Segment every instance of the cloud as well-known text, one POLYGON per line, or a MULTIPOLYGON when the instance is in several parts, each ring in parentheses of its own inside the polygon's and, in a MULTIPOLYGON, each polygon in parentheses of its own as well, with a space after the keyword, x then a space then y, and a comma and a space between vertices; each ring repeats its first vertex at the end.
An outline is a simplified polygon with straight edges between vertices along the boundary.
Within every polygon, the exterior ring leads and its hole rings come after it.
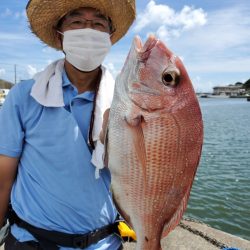
POLYGON ((167 23, 165 22, 171 23, 173 22, 174 10, 170 8, 166 5, 156 5, 154 1, 150 1, 143 12, 138 15, 136 23, 134 27, 134 31, 137 32, 141 31, 143 29, 148 26, 151 26, 155 24, 167 23))
POLYGON ((181 26, 183 26, 184 29, 191 29, 196 27, 197 26, 203 26, 207 21, 206 16, 207 18, 207 14, 204 11, 204 10, 200 8, 198 9, 194 9, 194 7, 186 6, 184 6, 180 13, 178 13, 177 12, 175 21, 181 26))
POLYGON ((196 92, 200 93, 201 92, 212 92, 213 86, 216 84, 214 83, 210 80, 211 81, 207 81, 203 79, 199 76, 198 75, 196 76, 191 79, 192 81, 193 86, 195 91, 196 92))
POLYGON ((156 30, 156 35, 160 38, 165 40, 169 40, 173 37, 178 37, 186 30, 190 30, 195 28, 201 26, 205 25, 207 21, 206 17, 207 15, 202 8, 196 9, 193 7, 188 6, 184 6, 180 12, 178 12, 166 5, 161 4, 157 5, 155 1, 151 0, 148 4, 143 12, 138 15, 137 21, 134 27, 134 32, 142 32, 146 29, 156 30))
POLYGON ((29 77, 33 77, 38 71, 37 68, 31 65, 28 65, 27 68, 27 72, 29 76, 29 77))
POLYGON ((228 73, 233 72, 249 72, 250 58, 250 46, 249 48, 250 40, 250 16, 247 14, 250 9, 245 6, 233 6, 229 8, 217 10, 209 13, 208 16, 206 25, 194 31, 184 32, 179 39, 172 39, 169 44, 170 46, 185 58, 185 61, 188 65, 190 70, 198 72, 224 72, 228 73))
POLYGON ((0 13, 0 17, 3 18, 8 17, 12 17, 16 19, 22 19, 22 18, 26 19, 27 17, 26 12, 25 10, 21 11, 18 11, 14 12, 8 8, 7 8, 3 11, 5 12, 0 13))
POLYGON ((201 93, 201 92, 212 93, 213 91, 213 87, 218 84, 213 83, 215 82, 209 81, 197 81, 196 79, 194 80, 193 81, 193 85, 196 92, 201 93))
POLYGON ((54 49, 50 47, 47 47, 47 46, 43 48, 42 51, 42 52, 46 54, 50 54, 55 52, 55 49, 54 49))
POLYGON ((106 64, 105 62, 105 65, 110 72, 114 78, 118 75, 119 71, 120 70, 116 69, 113 63, 108 63, 106 64))
POLYGON ((26 36, 22 33, 14 33, 0 32, 0 38, 1 42, 3 40, 10 40, 8 41, 18 40, 29 41, 30 39, 30 37, 24 37, 26 36))
POLYGON ((12 15, 13 14, 11 10, 8 8, 6 8, 4 12, 0 14, 1 17, 7 17, 12 15))
POLYGON ((6 70, 2 68, 0 68, 0 69, 0 76, 1 78, 4 74, 5 76, 6 70))
POLYGON ((16 12, 14 13, 14 17, 17 19, 22 18, 26 18, 26 12, 24 11, 22 12, 16 12))
POLYGON ((46 65, 49 65, 55 60, 49 59, 48 59, 46 63, 48 64, 46 65))
POLYGON ((193 36, 188 35, 184 37, 187 38, 188 45, 194 45, 195 47, 200 44, 199 49, 203 46, 203 51, 211 50, 219 50, 221 51, 230 48, 237 48, 237 47, 245 44, 249 44, 250 38, 249 26, 250 24, 250 18, 247 16, 244 17, 244 24, 242 21, 242 17, 246 14, 243 8, 230 8, 218 11, 211 12, 208 18, 208 22, 206 26, 194 33, 192 33, 193 36), (206 49, 204 50, 204 45, 206 49))

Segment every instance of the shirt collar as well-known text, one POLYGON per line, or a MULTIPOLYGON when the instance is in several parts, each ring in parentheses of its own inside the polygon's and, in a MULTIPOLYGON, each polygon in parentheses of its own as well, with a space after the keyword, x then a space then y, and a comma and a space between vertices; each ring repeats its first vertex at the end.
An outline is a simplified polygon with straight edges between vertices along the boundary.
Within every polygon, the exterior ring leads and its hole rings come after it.
MULTIPOLYGON (((94 92, 92 91, 87 91, 85 92, 77 95, 78 98, 82 98, 89 101, 94 101, 94 92)), ((75 87, 70 81, 65 70, 65 68, 62 73, 62 86, 65 87, 70 85, 75 88, 75 87)))

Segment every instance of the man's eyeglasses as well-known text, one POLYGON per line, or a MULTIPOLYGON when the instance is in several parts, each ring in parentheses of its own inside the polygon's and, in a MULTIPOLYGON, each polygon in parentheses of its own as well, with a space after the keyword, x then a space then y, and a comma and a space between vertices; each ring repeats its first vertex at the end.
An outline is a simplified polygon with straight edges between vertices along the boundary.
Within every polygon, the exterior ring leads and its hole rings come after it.
POLYGON ((101 18, 90 20, 80 17, 74 16, 76 17, 68 17, 63 20, 62 26, 72 29, 79 29, 86 28, 88 23, 90 24, 91 28, 93 28, 93 29, 105 32, 108 32, 109 30, 110 25, 109 21, 103 18, 101 18))

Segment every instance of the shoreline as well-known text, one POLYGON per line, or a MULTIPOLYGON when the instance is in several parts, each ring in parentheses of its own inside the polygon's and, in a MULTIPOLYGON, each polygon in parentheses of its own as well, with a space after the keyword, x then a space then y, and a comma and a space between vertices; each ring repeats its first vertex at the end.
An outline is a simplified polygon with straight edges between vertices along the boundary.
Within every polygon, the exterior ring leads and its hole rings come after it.
POLYGON ((232 99, 230 98, 235 99, 246 99, 250 98, 250 96, 245 95, 243 96, 233 96, 221 95, 205 94, 197 94, 197 97, 200 98, 207 98, 222 99, 228 99, 228 98, 232 99))

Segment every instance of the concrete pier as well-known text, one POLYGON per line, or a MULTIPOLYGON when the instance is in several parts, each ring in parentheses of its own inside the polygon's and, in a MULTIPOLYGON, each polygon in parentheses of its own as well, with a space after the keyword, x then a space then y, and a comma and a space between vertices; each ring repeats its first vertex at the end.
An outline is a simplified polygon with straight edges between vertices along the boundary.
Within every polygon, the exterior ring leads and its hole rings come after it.
MULTIPOLYGON (((216 250, 221 249, 222 246, 231 247, 237 248, 241 250, 250 250, 250 241, 237 237, 219 230, 210 227, 204 224, 184 219, 177 228, 173 231, 165 238, 161 242, 163 250, 216 250)), ((124 250, 135 250, 136 243, 124 243, 124 250)), ((4 248, 0 246, 0 250, 4 250, 4 248)))
MULTIPOLYGON (((186 220, 184 219, 178 227, 174 230, 166 237, 161 241, 162 249, 165 250, 216 250, 221 249, 222 246, 227 247, 232 247, 237 248, 241 250, 250 250, 250 241, 232 235, 216 229, 210 227, 202 223, 186 220)), ((125 243, 124 246, 124 250, 135 250, 135 243, 125 243)))

